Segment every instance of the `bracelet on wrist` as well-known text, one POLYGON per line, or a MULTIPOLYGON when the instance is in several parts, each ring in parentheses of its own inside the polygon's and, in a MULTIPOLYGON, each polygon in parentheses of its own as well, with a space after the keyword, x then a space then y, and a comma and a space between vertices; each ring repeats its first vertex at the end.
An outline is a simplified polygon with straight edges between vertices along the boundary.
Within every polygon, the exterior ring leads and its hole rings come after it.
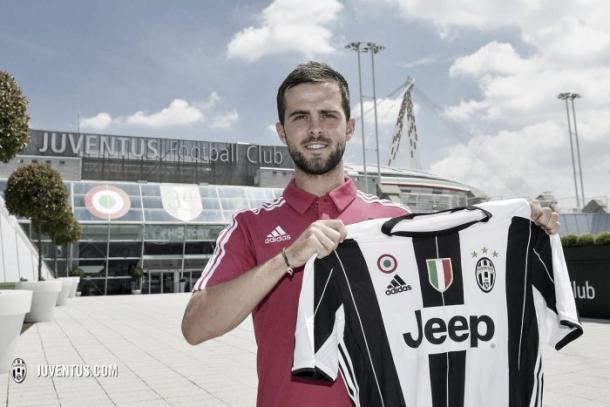
POLYGON ((286 252, 286 248, 283 248, 282 251, 282 256, 284 260, 286 267, 287 267, 286 272, 291 278, 294 273, 294 271, 289 262, 287 256, 286 252))

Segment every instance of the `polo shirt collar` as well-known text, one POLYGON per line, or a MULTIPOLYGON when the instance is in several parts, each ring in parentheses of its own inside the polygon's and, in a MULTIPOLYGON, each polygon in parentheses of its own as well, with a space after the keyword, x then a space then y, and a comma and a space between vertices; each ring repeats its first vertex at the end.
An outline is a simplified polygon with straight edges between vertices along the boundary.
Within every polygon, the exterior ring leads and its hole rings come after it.
MULTIPOLYGON (((299 214, 304 214, 316 200, 322 198, 298 188, 296 185, 295 179, 293 177, 283 192, 283 196, 289 205, 295 209, 299 214)), ((326 195, 333 203, 338 211, 341 212, 356 198, 357 189, 351 178, 345 177, 342 184, 329 192, 326 195)))

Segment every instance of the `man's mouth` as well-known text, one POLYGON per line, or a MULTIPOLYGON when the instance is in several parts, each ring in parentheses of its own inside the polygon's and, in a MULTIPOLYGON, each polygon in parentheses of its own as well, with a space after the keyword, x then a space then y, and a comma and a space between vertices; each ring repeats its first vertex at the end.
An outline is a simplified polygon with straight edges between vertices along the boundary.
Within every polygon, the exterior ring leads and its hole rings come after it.
POLYGON ((327 144, 321 143, 310 143, 305 146, 306 149, 311 150, 318 150, 327 147, 327 144))

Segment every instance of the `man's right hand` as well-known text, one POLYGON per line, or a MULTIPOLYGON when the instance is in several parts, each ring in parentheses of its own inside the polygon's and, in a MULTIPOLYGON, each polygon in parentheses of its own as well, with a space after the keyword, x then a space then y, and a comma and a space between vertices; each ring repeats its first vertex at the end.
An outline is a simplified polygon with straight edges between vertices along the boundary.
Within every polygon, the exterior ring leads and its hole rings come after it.
POLYGON ((293 244, 286 248, 286 254, 291 267, 295 268, 303 265, 315 254, 319 258, 327 257, 346 237, 347 231, 342 221, 337 218, 332 220, 319 220, 312 223, 299 237, 293 244))

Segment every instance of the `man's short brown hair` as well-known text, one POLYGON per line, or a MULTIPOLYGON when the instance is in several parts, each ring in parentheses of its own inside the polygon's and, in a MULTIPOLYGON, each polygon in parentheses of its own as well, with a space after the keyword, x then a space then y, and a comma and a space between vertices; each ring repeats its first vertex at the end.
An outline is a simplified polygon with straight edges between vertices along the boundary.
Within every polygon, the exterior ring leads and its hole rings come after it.
POLYGON ((306 63, 298 65, 286 78, 279 87, 277 95, 277 105, 279 121, 283 126, 284 122, 284 116, 286 107, 284 98, 286 90, 293 87, 304 83, 335 82, 339 87, 342 99, 342 107, 347 120, 350 120, 350 103, 349 88, 347 82, 343 76, 328 65, 324 63, 311 61, 306 63))

